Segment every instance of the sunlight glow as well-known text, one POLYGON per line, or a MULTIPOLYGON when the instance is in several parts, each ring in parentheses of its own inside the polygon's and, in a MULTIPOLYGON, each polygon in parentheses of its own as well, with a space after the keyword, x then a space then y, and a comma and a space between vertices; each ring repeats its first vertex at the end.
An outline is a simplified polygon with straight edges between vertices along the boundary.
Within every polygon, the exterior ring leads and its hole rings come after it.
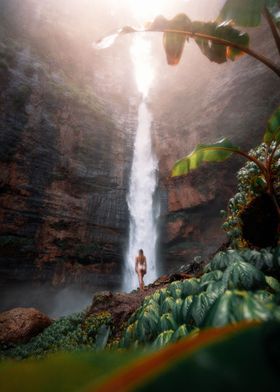
POLYGON ((170 0, 128 0, 129 5, 132 11, 136 18, 143 22, 152 19, 159 14, 164 12, 166 9, 167 4, 170 3, 170 0))
POLYGON ((152 62, 151 49, 151 45, 150 41, 145 38, 142 34, 138 34, 133 38, 133 42, 130 50, 132 57, 134 65, 134 72, 138 90, 143 96, 143 98, 146 98, 153 81, 154 77, 154 71, 152 62))

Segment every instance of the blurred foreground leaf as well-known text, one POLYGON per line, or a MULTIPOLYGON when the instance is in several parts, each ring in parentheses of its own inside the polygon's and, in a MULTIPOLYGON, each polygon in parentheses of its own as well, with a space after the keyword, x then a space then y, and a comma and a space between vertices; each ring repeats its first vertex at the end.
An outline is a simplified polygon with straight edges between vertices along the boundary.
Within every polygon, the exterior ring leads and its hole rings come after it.
POLYGON ((211 390, 219 391, 234 390, 241 392, 251 390, 257 391, 270 390, 277 390, 280 380, 279 364, 280 346, 280 325, 276 323, 270 323, 260 324, 243 322, 234 326, 205 330, 198 335, 183 339, 177 343, 154 353, 145 354, 133 351, 122 352, 78 353, 53 355, 42 361, 4 362, 0 363, 0 390, 7 392, 26 391, 30 392, 71 391, 95 392, 156 391, 163 392, 173 390, 179 390, 187 383, 188 389, 198 391, 206 391, 211 385, 211 390))

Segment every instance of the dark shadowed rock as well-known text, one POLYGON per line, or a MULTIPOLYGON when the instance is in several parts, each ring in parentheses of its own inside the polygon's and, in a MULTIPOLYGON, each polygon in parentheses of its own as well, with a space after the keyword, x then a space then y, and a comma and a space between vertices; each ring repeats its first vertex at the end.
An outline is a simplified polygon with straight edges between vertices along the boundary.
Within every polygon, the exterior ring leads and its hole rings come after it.
POLYGON ((21 343, 26 342, 41 332, 52 323, 51 319, 36 309, 34 308, 14 308, 14 309, 1 313, 0 314, 0 344, 21 343))

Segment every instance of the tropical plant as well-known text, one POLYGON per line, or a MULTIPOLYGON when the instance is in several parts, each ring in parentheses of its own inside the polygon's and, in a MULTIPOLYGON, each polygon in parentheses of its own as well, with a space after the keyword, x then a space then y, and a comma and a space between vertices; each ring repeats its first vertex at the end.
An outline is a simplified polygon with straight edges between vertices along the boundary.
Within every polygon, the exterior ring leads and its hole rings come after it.
MULTIPOLYGON (((271 219, 268 223, 272 230, 268 236, 272 241, 271 245, 276 245, 278 237, 278 226, 280 215, 280 209, 278 200, 279 196, 279 156, 280 134, 280 106, 269 119, 263 138, 263 143, 259 149, 247 153, 243 151, 226 138, 212 144, 199 144, 192 153, 176 162, 172 170, 172 177, 186 175, 192 170, 196 169, 205 162, 222 162, 229 158, 234 154, 239 155, 247 159, 249 163, 244 171, 239 172, 239 178, 241 182, 241 191, 234 198, 230 200, 229 207, 233 212, 231 215, 230 221, 226 223, 225 228, 229 230, 232 237, 240 237, 240 206, 247 206, 250 201, 254 204, 248 207, 253 207, 257 210, 256 214, 259 214, 259 210, 264 210, 266 216, 268 216, 265 206, 270 203, 271 219), (256 203, 260 205, 256 209, 256 203), (250 175, 248 180, 248 170, 250 175), (231 218, 234 219, 232 223, 231 218)), ((264 246, 270 245, 270 243, 253 243, 253 245, 264 246)), ((252 222, 255 229, 255 221, 252 222)), ((243 220, 246 218, 243 213, 243 220)), ((250 215, 247 220, 250 219, 250 215)))
POLYGON ((191 21, 187 15, 183 14, 176 15, 173 19, 169 20, 162 16, 159 16, 144 29, 136 29, 130 26, 126 26, 98 41, 96 47, 99 48, 106 48, 112 45, 118 37, 127 34, 141 32, 163 32, 163 43, 167 59, 168 65, 177 65, 180 61, 186 41, 193 39, 199 47, 202 53, 212 61, 219 63, 224 63, 229 59, 233 61, 245 53, 266 65, 280 77, 280 67, 271 60, 249 48, 249 34, 240 31, 233 27, 234 22, 238 26, 254 27, 260 25, 262 12, 267 20, 280 55, 280 36, 278 30, 280 18, 280 5, 278 0, 228 0, 222 9, 216 21, 212 22, 191 21))
POLYGON ((273 391, 278 389, 280 380, 277 364, 279 360, 279 344, 280 330, 279 323, 254 323, 243 322, 235 325, 204 331, 197 335, 185 338, 176 343, 155 352, 132 350, 124 352, 74 353, 63 353, 52 355, 42 361, 32 361, 0 363, 0 387, 7 392, 21 391, 28 392, 58 390, 73 392, 84 390, 93 392, 110 391, 120 392, 129 391, 169 391, 173 389, 179 390, 187 383, 188 389, 202 391, 210 388, 217 391, 234 390, 245 392, 249 390, 260 391, 266 390, 273 391))
POLYGON ((264 252, 258 252, 248 249, 240 251, 230 250, 218 253, 205 268, 204 274, 200 277, 171 283, 167 288, 158 291, 145 299, 143 304, 132 317, 120 343, 122 348, 135 347, 151 344, 155 349, 176 341, 185 336, 196 334, 199 329, 207 327, 218 327, 244 320, 266 320, 275 319, 280 321, 280 308, 278 302, 278 295, 280 288, 280 282, 272 275, 275 270, 279 270, 279 248, 266 250, 270 257, 264 252))
MULTIPOLYGON (((249 48, 249 34, 241 32, 235 28, 234 24, 241 26, 254 27, 260 25, 262 13, 267 20, 280 54, 280 37, 279 33, 280 7, 279 0, 227 0, 215 22, 203 22, 191 21, 187 15, 180 14, 169 20, 160 15, 145 29, 140 30, 127 26, 102 39, 97 43, 97 47, 103 48, 111 46, 118 37, 125 34, 141 32, 163 32, 163 42, 168 64, 175 65, 179 63, 186 42, 192 37, 203 54, 216 63, 224 63, 229 59, 233 61, 241 55, 246 53, 263 63, 280 76, 280 68, 270 60, 249 48)), ((243 151, 229 140, 224 138, 212 144, 199 144, 192 153, 177 162, 173 167, 172 176, 176 177, 187 174, 198 167, 204 162, 220 162, 226 160, 233 154, 238 154, 250 161, 252 170, 257 171, 257 177, 255 182, 254 189, 258 189, 270 196, 266 199, 262 195, 255 201, 251 198, 253 204, 248 206, 248 210, 243 212, 243 217, 248 223, 242 233, 239 217, 233 217, 234 221, 230 219, 225 226, 236 245, 276 246, 278 236, 278 226, 280 215, 280 208, 278 203, 275 180, 279 178, 273 170, 276 159, 276 154, 280 141, 280 106, 269 120, 264 137, 265 151, 265 157, 258 158, 253 154, 249 154, 243 151), (257 203, 257 209, 263 210, 263 216, 271 215, 277 217, 265 222, 265 227, 272 227, 262 238, 262 232, 256 241, 250 232, 250 225, 255 226, 255 213, 251 213, 257 203)))
POLYGON ((275 41, 277 47, 280 55, 280 35, 276 28, 280 29, 280 19, 279 0, 227 0, 222 9, 218 18, 218 20, 231 20, 236 24, 240 26, 247 27, 255 27, 261 24, 261 19, 262 15, 265 17, 269 25, 275 41))
MULTIPOLYGON (((221 211, 222 216, 227 218, 223 226, 230 240, 231 245, 235 247, 245 247, 251 244, 255 246, 262 247, 275 246, 279 238, 277 215, 273 213, 275 209, 272 200, 264 194, 266 184, 262 175, 255 163, 249 161, 237 172, 238 187, 237 192, 229 201, 227 211, 221 211), (256 211, 258 216, 258 226, 256 231, 255 220, 250 218, 250 211, 256 211)), ((273 186, 275 194, 278 200, 280 193, 280 170, 279 162, 280 152, 278 147, 271 163, 271 171, 273 176, 274 182, 273 186)), ((248 155, 253 156, 261 162, 265 162, 267 156, 267 145, 263 142, 260 146, 250 151, 248 155)), ((272 150, 270 148, 268 154, 270 158, 272 150)))

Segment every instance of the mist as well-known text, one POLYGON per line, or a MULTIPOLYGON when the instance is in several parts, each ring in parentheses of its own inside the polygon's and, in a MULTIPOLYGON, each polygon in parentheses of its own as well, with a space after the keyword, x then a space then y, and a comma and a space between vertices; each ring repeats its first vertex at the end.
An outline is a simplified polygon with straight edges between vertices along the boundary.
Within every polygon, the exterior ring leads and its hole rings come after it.
POLYGON ((48 284, 43 284, 40 286, 33 286, 20 284, 18 285, 13 285, 1 291, 0 312, 9 310, 18 307, 33 307, 43 312, 52 318, 57 318, 85 310, 90 305, 94 292, 89 289, 81 288, 76 285, 72 285, 62 288, 55 288, 48 284))

